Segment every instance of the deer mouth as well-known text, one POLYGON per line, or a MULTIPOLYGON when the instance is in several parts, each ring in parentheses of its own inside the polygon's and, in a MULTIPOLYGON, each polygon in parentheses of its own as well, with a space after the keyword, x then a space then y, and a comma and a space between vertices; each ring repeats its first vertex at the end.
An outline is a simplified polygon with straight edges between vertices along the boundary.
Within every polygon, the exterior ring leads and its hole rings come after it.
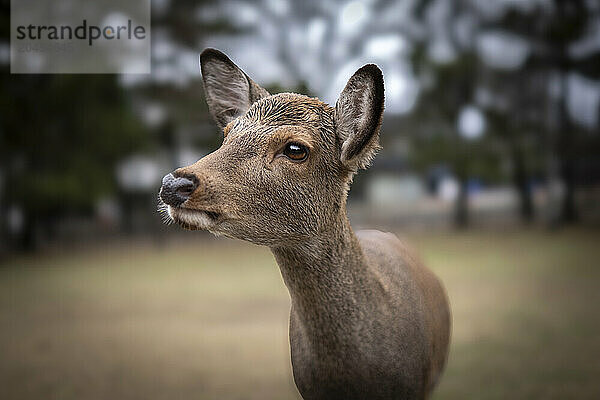
POLYGON ((182 207, 173 207, 169 206, 168 213, 172 220, 184 228, 190 230, 208 230, 215 226, 219 221, 221 214, 213 211, 193 209, 182 207))

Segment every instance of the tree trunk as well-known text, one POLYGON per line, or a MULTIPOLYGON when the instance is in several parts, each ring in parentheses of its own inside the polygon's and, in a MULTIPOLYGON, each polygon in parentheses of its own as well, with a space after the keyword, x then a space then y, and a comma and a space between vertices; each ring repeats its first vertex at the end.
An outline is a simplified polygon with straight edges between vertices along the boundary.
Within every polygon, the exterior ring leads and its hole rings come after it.
POLYGON ((523 154, 517 150, 513 150, 513 161, 514 167, 513 182, 519 194, 519 214, 522 222, 528 224, 533 221, 534 211, 531 191, 529 185, 528 176, 523 158, 523 154))
POLYGON ((467 228, 469 224, 468 199, 468 183, 466 178, 460 178, 459 183, 459 192, 456 198, 455 209, 454 222, 456 229, 463 229, 467 228))
POLYGON ((574 166, 572 161, 568 159, 562 160, 561 171, 561 177, 564 183, 565 191, 562 203, 560 218, 562 223, 570 224, 578 221, 578 214, 575 199, 575 182, 576 176, 574 166))
POLYGON ((30 215, 26 215, 23 227, 23 230, 18 238, 18 245, 21 250, 27 252, 32 252, 36 250, 38 246, 37 229, 37 225, 34 217, 30 215))

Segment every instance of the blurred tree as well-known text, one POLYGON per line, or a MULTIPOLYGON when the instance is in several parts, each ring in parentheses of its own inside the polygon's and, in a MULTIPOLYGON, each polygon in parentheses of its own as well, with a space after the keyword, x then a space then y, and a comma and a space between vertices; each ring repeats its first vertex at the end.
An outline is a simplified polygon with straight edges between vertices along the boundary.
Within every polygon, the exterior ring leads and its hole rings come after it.
POLYGON ((463 228, 469 225, 468 196, 468 188, 469 178, 477 178, 489 183, 500 183, 503 177, 501 167, 502 147, 495 136, 486 134, 479 138, 470 139, 463 136, 459 129, 459 116, 464 107, 473 102, 473 87, 476 83, 477 61, 473 54, 462 54, 461 59, 447 64, 439 65, 432 63, 424 57, 418 60, 421 55, 415 53, 415 65, 418 72, 430 74, 434 70, 435 76, 429 87, 423 88, 414 111, 404 119, 405 126, 409 126, 412 133, 412 145, 411 160, 414 166, 423 171, 433 165, 448 163, 459 184, 459 189, 455 205, 454 222, 457 227, 463 228))
POLYGON ((586 144, 582 143, 586 138, 581 136, 581 127, 573 123, 574 117, 569 114, 568 105, 570 99, 569 78, 572 74, 578 74, 591 79, 600 79, 600 45, 583 50, 577 49, 577 45, 594 38, 600 26, 600 5, 595 2, 580 0, 565 1, 554 0, 548 9, 539 9, 537 18, 533 19, 526 15, 511 12, 500 23, 511 31, 523 36, 532 43, 534 50, 528 68, 558 81, 559 89, 554 100, 554 124, 549 124, 552 136, 552 149, 558 158, 560 176, 565 185, 565 193, 558 222, 566 223, 578 221, 578 215, 575 199, 576 185, 581 179, 577 166, 579 159, 591 156, 590 150, 598 149, 598 135, 586 144))
POLYGON ((220 34, 231 34, 240 33, 225 18, 217 15, 206 18, 200 17, 219 2, 215 0, 152 0, 152 62, 153 74, 134 83, 129 87, 143 113, 147 113, 150 107, 160 111, 160 118, 148 122, 150 127, 154 129, 162 147, 168 151, 172 167, 180 167, 180 153, 185 149, 214 147, 219 141, 220 137, 211 122, 204 96, 200 75, 198 57, 201 50, 203 40, 208 36, 220 34))
MULTIPOLYGON (((595 38, 600 27, 600 5, 585 0, 545 2, 498 3, 467 0, 442 1, 424 0, 414 7, 413 16, 424 28, 424 34, 414 37, 413 65, 422 82, 422 92, 414 117, 429 124, 437 118, 438 134, 449 137, 459 112, 467 104, 475 104, 486 112, 487 140, 496 142, 491 148, 511 161, 512 179, 521 199, 521 216, 525 222, 533 219, 531 192, 532 177, 541 174, 548 158, 558 157, 560 176, 566 187, 561 216, 562 222, 577 220, 574 191, 581 174, 577 160, 583 158, 589 161, 598 147, 598 135, 581 135, 581 128, 573 124, 573 116, 569 114, 569 80, 575 73, 592 80, 599 77, 600 49, 595 38)), ((451 153, 437 155, 451 160, 456 173, 462 181, 470 174, 469 158, 481 157, 497 161, 501 158, 467 152, 471 157, 462 157, 471 144, 461 141, 456 134, 455 146, 440 147, 451 153)), ((458 196, 456 221, 460 224, 465 222, 466 209, 463 197, 458 196)), ((422 127, 430 133, 416 132, 416 136, 431 134, 431 128, 422 127)), ((428 152, 421 147, 422 154, 426 159, 428 152)), ((545 175, 553 175, 552 168, 545 175)))
POLYGON ((67 213, 88 212, 100 197, 115 192, 114 165, 121 158, 134 150, 148 146, 148 139, 142 125, 131 112, 124 92, 118 85, 114 75, 75 76, 71 75, 12 75, 4 73, 0 78, 0 85, 3 95, 0 99, 2 114, 0 121, 0 169, 5 173, 3 197, 3 202, 7 207, 16 206, 22 211, 24 218, 21 245, 27 248, 35 247, 35 234, 38 229, 52 229, 56 221, 67 213))
MULTIPOLYGON (((1 72, 0 79, 0 172, 4 175, 0 192, 0 208, 5 217, 9 209, 21 211, 22 228, 18 240, 21 247, 31 249, 36 245, 36 233, 42 230, 53 231, 56 222, 64 215, 82 212, 89 213, 98 198, 115 193, 114 165, 121 158, 132 151, 149 146, 149 139, 141 123, 132 112, 126 92, 119 86, 116 75, 15 75, 9 73, 9 65, 0 65, 1 72)), ((4 0, 0 4, 0 42, 8 43, 9 33, 10 1, 4 0)))
POLYGON ((454 218, 455 225, 461 229, 469 225, 468 199, 468 178, 473 175, 473 166, 477 158, 485 159, 481 153, 490 147, 484 146, 477 146, 465 139, 460 133, 458 121, 461 110, 466 106, 474 103, 474 95, 478 80, 480 67, 472 38, 460 37, 453 24, 459 15, 470 15, 470 7, 468 3, 459 1, 449 2, 423 1, 413 10, 416 20, 421 23, 426 33, 413 39, 414 49, 412 53, 412 61, 415 72, 422 80, 421 91, 416 107, 410 118, 416 119, 411 125, 419 127, 413 133, 413 143, 415 150, 413 158, 416 165, 424 166, 442 162, 448 162, 459 183, 459 190, 456 198, 454 218))

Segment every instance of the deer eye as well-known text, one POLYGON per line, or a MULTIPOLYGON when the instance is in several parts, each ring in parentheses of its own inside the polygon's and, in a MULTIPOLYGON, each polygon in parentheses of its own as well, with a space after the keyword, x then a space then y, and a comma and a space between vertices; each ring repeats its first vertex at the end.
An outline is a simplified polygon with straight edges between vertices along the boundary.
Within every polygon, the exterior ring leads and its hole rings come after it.
POLYGON ((298 143, 293 142, 286 144, 283 153, 285 156, 294 161, 305 161, 308 156, 309 151, 307 147, 298 143))

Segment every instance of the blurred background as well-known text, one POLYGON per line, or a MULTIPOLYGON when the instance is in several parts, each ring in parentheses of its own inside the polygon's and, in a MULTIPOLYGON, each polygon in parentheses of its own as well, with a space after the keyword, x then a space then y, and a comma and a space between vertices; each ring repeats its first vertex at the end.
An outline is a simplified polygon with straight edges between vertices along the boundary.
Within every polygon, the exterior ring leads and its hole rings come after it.
POLYGON ((10 0, 0 0, 0 353, 0 399, 203 398, 242 399, 299 399, 292 379, 287 338, 288 296, 268 249, 164 225, 155 208, 161 176, 218 148, 222 138, 207 112, 198 65, 198 52, 209 46, 224 51, 257 82, 272 92, 292 91, 319 97, 333 105, 350 75, 363 64, 376 63, 383 69, 386 85, 386 108, 381 138, 383 149, 370 169, 358 174, 349 197, 349 214, 354 227, 375 227, 401 234, 419 250, 428 265, 445 281, 454 315, 453 343, 447 369, 434 399, 600 398, 600 290, 600 228, 600 2, 593 0, 376 0, 326 1, 256 0, 252 1, 152 0, 152 73, 119 75, 10 75, 10 0))

